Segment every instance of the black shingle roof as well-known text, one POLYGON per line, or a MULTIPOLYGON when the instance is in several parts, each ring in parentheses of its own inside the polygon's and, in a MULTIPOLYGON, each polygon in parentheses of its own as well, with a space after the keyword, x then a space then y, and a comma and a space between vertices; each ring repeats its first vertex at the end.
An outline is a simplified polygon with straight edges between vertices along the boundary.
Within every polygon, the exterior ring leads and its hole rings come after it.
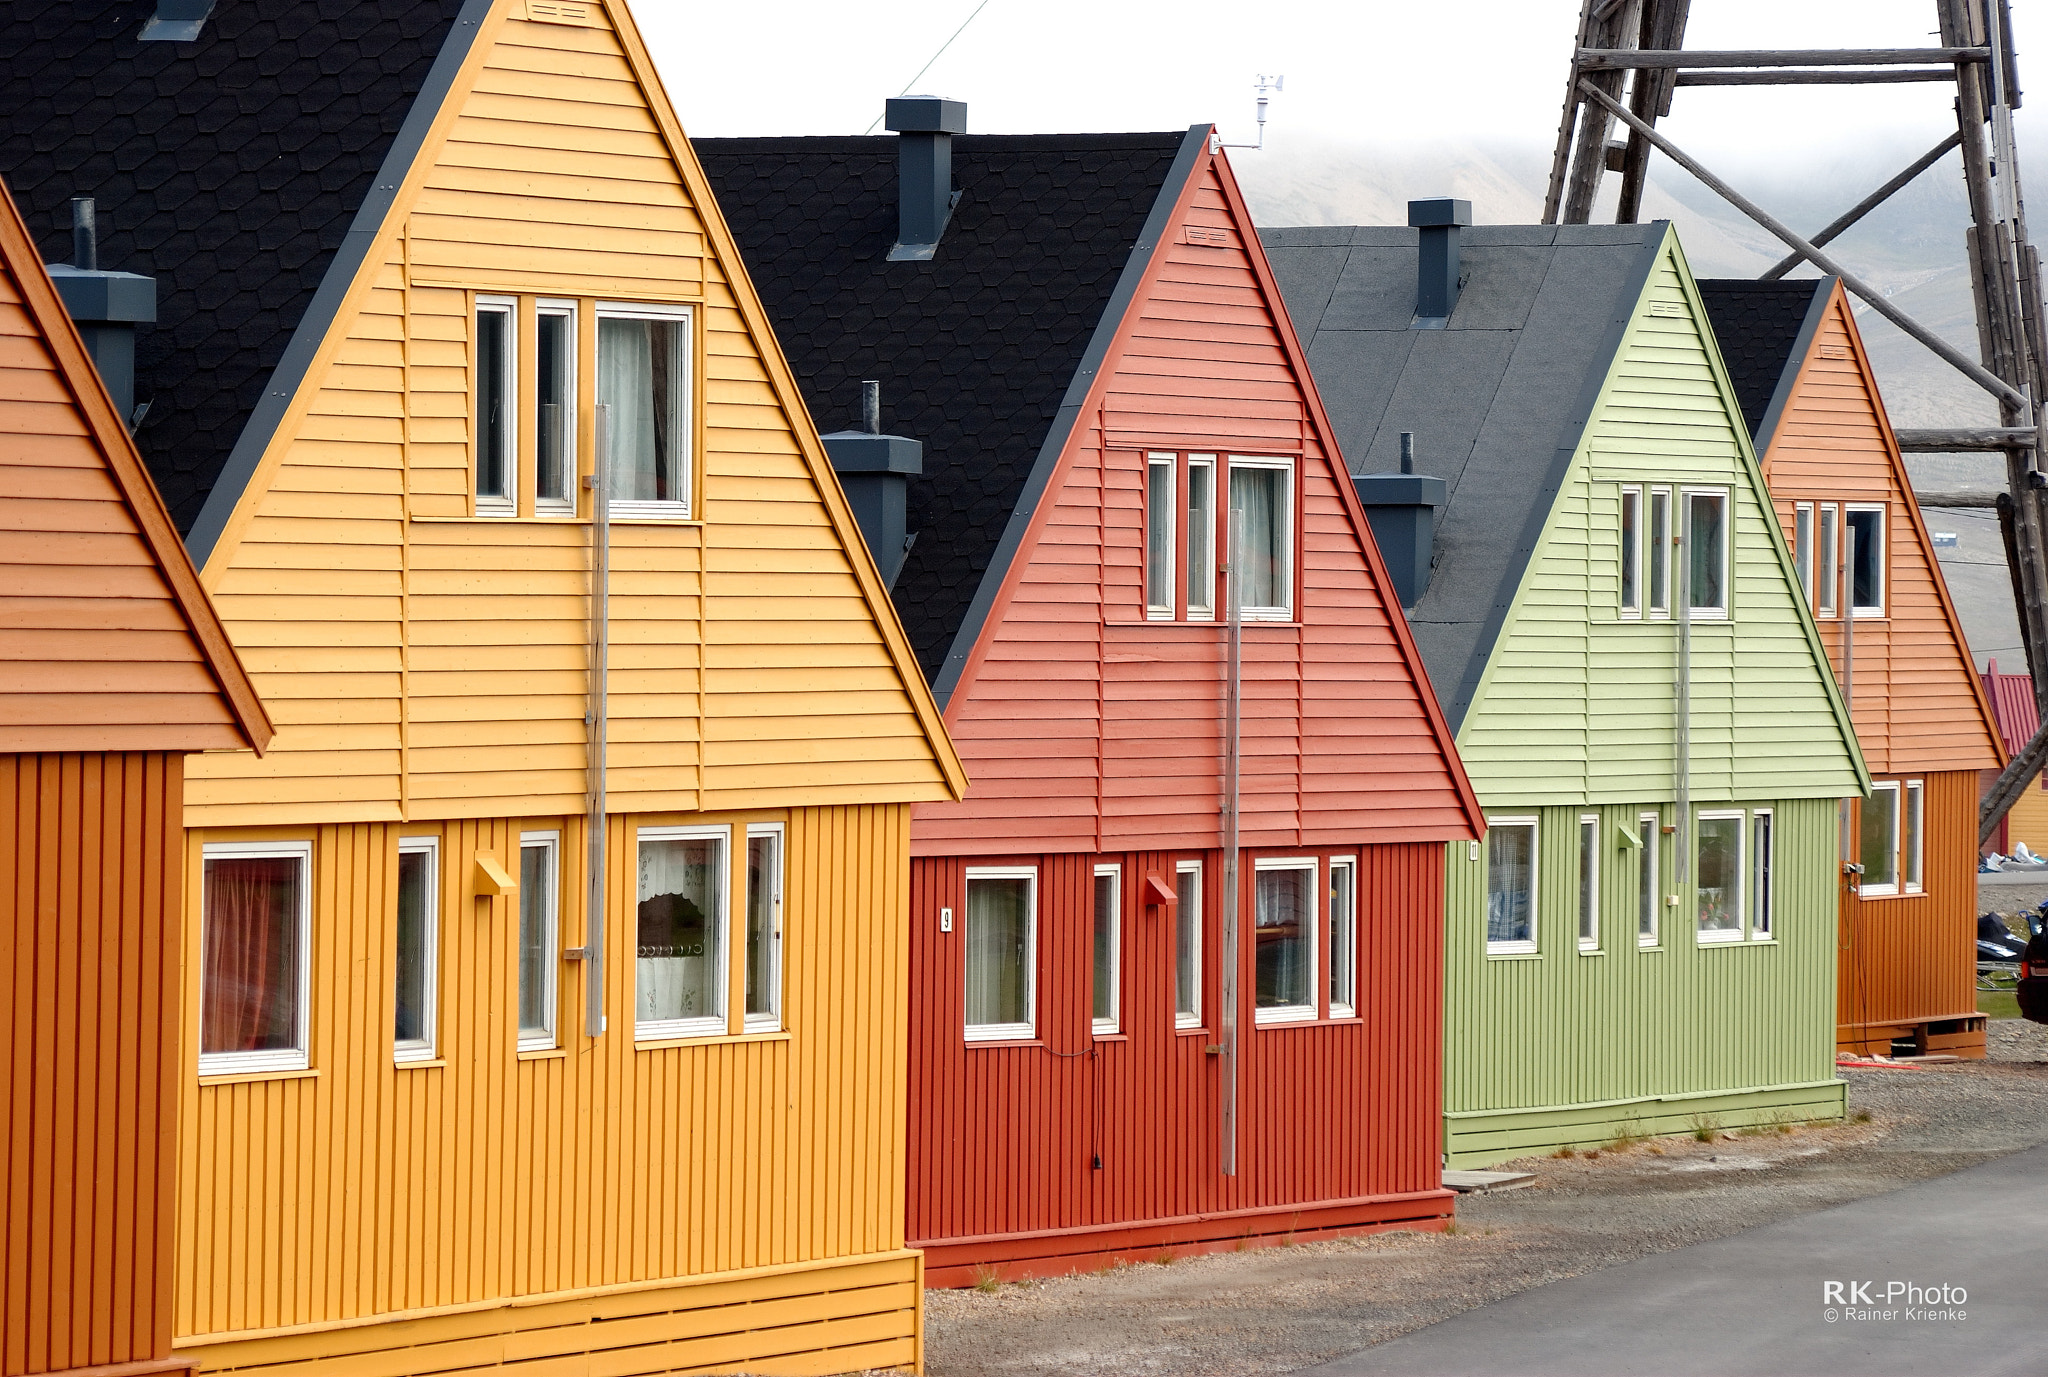
POLYGON ((98 199, 101 266, 157 277, 159 320, 137 334, 137 401, 151 403, 137 442, 180 530, 189 533, 335 255, 463 6, 463 0, 221 0, 196 42, 139 42, 136 33, 155 8, 153 0, 68 0, 0 6, 0 167, 47 261, 70 261, 69 197, 88 194, 98 199))
POLYGON ((1438 520, 1435 568, 1428 588, 1408 614, 1411 628, 1453 731, 1458 730, 1643 287, 1669 223, 1637 225, 1477 226, 1464 230, 1460 294, 1446 330, 1412 330, 1417 290, 1417 230, 1392 227, 1332 227, 1264 230, 1262 238, 1341 447, 1355 473, 1396 471, 1400 431, 1415 432, 1417 472, 1446 479, 1450 494, 1438 520))
POLYGON ((1032 482, 1043 448, 1181 153, 1194 134, 962 136, 953 139, 953 183, 963 194, 933 261, 887 263, 897 229, 897 140, 894 136, 773 139, 701 139, 693 143, 819 429, 858 428, 861 380, 881 381, 884 430, 924 441, 924 476, 910 481, 908 528, 917 536, 894 587, 894 601, 925 673, 943 691, 951 684, 941 669, 979 630, 965 625, 991 565, 1003 558, 1004 535, 1038 497, 1032 482))
POLYGON ((1788 389, 1807 350, 1820 313, 1837 279, 1831 277, 1767 281, 1740 279, 1699 279, 1698 285, 1746 422, 1760 454, 1766 446, 1766 420, 1772 420, 1781 389, 1788 389))

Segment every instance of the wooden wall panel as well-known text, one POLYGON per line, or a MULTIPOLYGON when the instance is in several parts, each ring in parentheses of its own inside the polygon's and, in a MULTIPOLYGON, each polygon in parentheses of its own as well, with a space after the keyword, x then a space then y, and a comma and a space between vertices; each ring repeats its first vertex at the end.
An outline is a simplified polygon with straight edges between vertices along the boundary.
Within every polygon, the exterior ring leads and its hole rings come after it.
POLYGON ((11 952, 0 1075, 5 1130, 0 1138, 0 1250, 0 1375, 169 1359, 172 1339, 172 1230, 179 1029, 182 755, 176 754, 0 755, 0 921, 11 952))

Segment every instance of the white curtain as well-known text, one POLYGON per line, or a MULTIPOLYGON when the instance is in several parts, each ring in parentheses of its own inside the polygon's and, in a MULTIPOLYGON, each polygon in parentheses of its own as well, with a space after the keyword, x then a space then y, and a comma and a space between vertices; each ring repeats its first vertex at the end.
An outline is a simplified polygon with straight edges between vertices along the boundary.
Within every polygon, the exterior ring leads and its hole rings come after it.
POLYGON ((680 500, 676 450, 681 435, 682 331, 680 322, 624 319, 600 320, 598 401, 610 405, 612 496, 620 500, 680 500))
POLYGON ((1313 937, 1313 871, 1308 869, 1258 870, 1255 881, 1256 1005, 1261 1008, 1311 1005, 1315 1001, 1309 985, 1310 947, 1313 937))
POLYGON ((1029 1023, 1027 971, 1030 958, 1030 882, 1022 878, 979 878, 969 881, 966 910, 966 996, 965 1021, 969 1026, 1029 1023))
POLYGON ((1263 468, 1233 468, 1231 475, 1232 504, 1243 511, 1243 532, 1241 600, 1245 608, 1269 608, 1285 606, 1287 583, 1284 565, 1287 543, 1284 525, 1286 474, 1283 470, 1263 468))

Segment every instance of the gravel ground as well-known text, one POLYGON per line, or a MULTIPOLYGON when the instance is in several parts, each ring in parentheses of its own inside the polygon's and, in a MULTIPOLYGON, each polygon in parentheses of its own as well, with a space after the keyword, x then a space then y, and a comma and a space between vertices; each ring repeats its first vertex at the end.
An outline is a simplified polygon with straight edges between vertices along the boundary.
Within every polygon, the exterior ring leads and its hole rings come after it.
POLYGON ((1091 1275, 929 1295, 926 1366, 933 1377, 1021 1377, 1075 1373, 1227 1375, 1284 1372, 1346 1354, 1530 1287, 1876 1194, 2048 1141, 2048 1027, 2014 1021, 1993 1022, 1989 1061, 1905 1070, 1847 1070, 1852 1120, 1837 1126, 1716 1139, 1660 1139, 1594 1157, 1529 1159, 1504 1166, 1538 1175, 1531 1188, 1461 1198, 1455 1234, 1399 1233, 1134 1266, 1091 1275))

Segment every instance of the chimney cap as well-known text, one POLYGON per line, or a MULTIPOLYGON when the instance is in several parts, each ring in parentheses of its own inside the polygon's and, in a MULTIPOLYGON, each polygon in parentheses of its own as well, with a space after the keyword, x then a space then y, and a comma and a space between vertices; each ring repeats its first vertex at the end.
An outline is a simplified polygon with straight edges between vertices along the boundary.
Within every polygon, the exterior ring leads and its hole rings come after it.
POLYGON ((906 476, 922 476, 923 445, 921 441, 901 436, 860 431, 841 431, 822 434, 821 438, 835 471, 842 474, 894 474, 906 476))
POLYGON ((1471 203, 1467 200, 1445 197, 1409 200, 1407 224, 1412 227, 1426 227, 1470 226, 1473 222, 1471 203))
POLYGON ((965 102, 932 95, 907 95, 887 99, 885 109, 885 127, 893 132, 964 134, 967 128, 967 107, 965 102))

